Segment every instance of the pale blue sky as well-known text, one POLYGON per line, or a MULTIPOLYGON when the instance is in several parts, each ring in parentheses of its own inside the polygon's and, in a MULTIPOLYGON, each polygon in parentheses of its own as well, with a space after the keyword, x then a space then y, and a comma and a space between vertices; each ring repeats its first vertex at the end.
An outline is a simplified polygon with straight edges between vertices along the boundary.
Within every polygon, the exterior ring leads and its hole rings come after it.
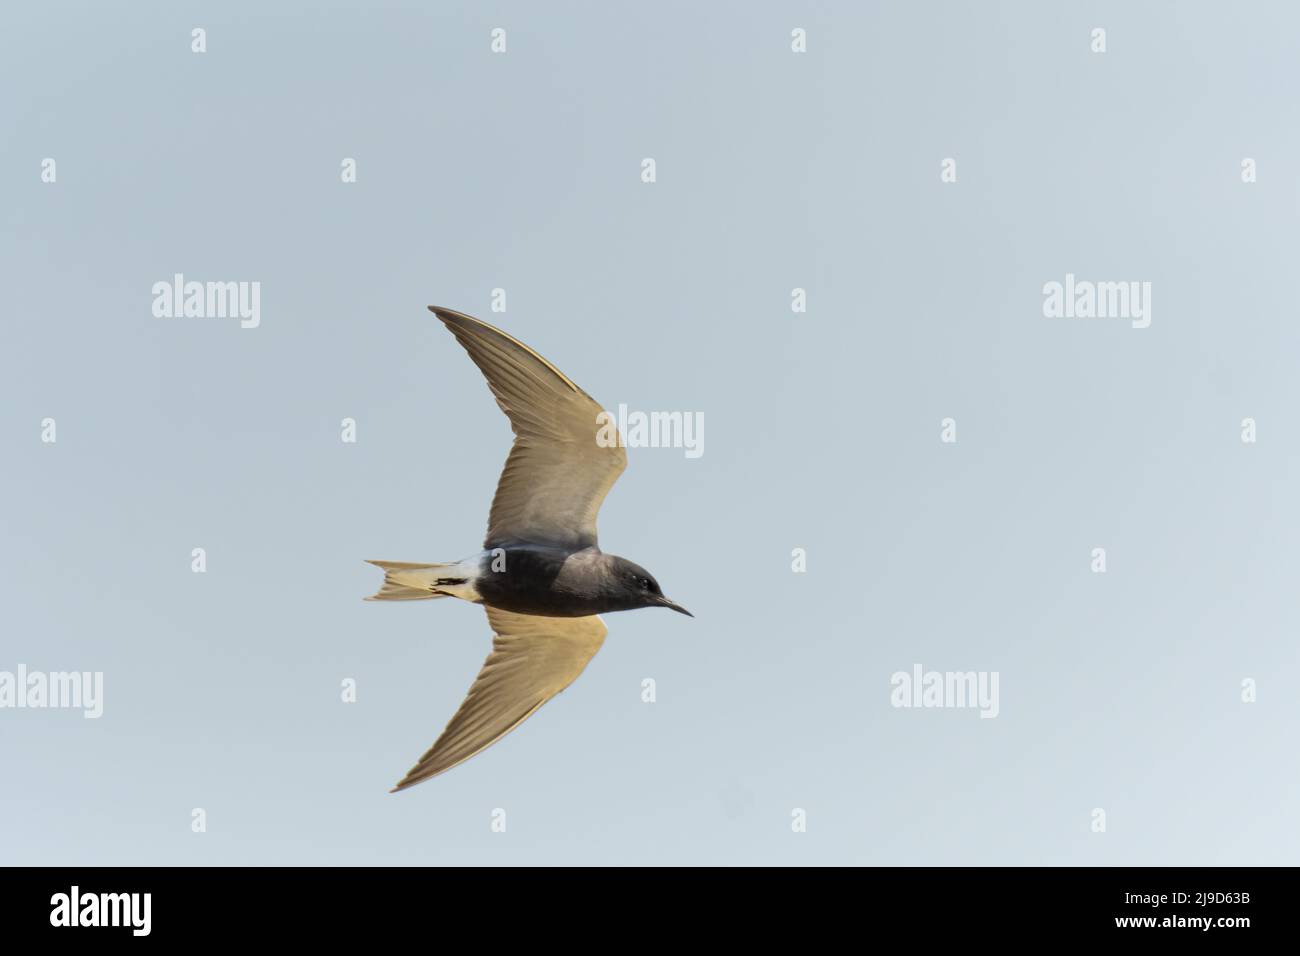
POLYGON ((104 714, 0 709, 0 862, 28 864, 823 863, 1253 864, 1297 861, 1296 446, 1297 62, 1300 13, 1292 5, 956 3, 523 4, 159 3, 10 5, 0 35, 0 251, 8 307, 0 328, 4 595, 0 667, 104 672, 104 714), (637 449, 600 518, 603 547, 645 565, 697 618, 652 610, 610 615, 607 644, 577 683, 501 743, 451 773, 396 796, 385 792, 430 744, 461 699, 490 645, 482 610, 455 602, 364 604, 378 577, 361 559, 448 561, 475 551, 510 435, 475 367, 424 307, 432 302, 488 318, 537 348, 606 406, 703 412, 706 454, 637 449), (1153 325, 1043 318, 1041 287, 1066 275, 1153 283, 1153 325), (889 675, 913 667, 999 672, 1000 714, 891 709, 889 675), (260 281, 262 324, 152 317, 150 287, 178 272, 199 280, 260 281), (490 53, 489 30, 507 29, 508 54, 490 53), (958 183, 939 183, 942 158, 958 159, 958 183), (344 156, 358 160, 358 183, 338 181, 344 156), (339 441, 341 418, 358 420, 358 443, 339 441), (791 314, 793 287, 808 289, 808 313, 791 314), (1241 158, 1257 159, 1258 183, 1240 182, 1241 158), (190 53, 191 28, 206 28, 208 52, 190 53), (788 48, 793 27, 809 31, 806 55, 788 48), (488 312, 494 287, 508 290, 508 312, 488 312), (958 421, 957 444, 938 441, 944 417, 958 421), (206 548, 208 573, 190 573, 192 548, 206 548), (639 182, 642 158, 656 158, 658 182, 639 182), (790 572, 793 547, 807 549, 808 573, 790 572), (357 680, 358 703, 339 702, 342 679, 357 680), (44 417, 57 419, 58 443, 40 443, 44 417), (193 807, 208 811, 207 833, 190 832, 193 807), (1258 443, 1239 440, 1246 416, 1258 420, 1258 443), (1107 574, 1088 570, 1097 546, 1107 548, 1107 574), (1096 26, 1107 29, 1107 53, 1088 50, 1096 26), (43 158, 57 160, 57 183, 39 181, 43 158), (1258 702, 1241 703, 1242 679, 1258 681, 1258 702), (1107 810, 1107 833, 1089 832, 1095 807, 1107 810), (507 833, 489 831, 493 809, 507 810, 507 833), (794 807, 807 810, 807 833, 790 831, 794 807))

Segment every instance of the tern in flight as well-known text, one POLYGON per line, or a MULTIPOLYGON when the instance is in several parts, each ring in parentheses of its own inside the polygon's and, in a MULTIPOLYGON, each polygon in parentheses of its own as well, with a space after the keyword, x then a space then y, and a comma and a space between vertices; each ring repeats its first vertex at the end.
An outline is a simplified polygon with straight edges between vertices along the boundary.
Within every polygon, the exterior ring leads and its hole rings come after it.
POLYGON ((607 630, 598 613, 662 606, 686 614, 690 613, 664 595, 652 574, 633 562, 599 550, 596 517, 605 496, 627 465, 623 441, 597 440, 606 417, 600 405, 540 354, 493 326, 452 310, 430 306, 477 364, 516 436, 498 483, 482 551, 459 562, 435 564, 370 561, 386 573, 382 589, 367 600, 400 601, 455 597, 485 606, 494 646, 463 702, 437 740, 393 789, 403 790, 454 767, 498 741, 576 679, 603 643, 607 630))

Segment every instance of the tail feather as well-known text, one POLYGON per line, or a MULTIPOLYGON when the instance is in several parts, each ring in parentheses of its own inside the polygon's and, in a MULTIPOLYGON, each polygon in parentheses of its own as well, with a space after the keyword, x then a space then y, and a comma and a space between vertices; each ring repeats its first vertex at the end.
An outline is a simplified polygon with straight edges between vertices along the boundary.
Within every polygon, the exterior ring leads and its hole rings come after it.
POLYGON ((445 592, 437 590, 435 583, 446 575, 449 568, 455 568, 456 564, 431 564, 372 560, 368 562, 384 570, 385 578, 381 589, 375 594, 364 599, 370 601, 398 601, 432 599, 452 596, 445 592))

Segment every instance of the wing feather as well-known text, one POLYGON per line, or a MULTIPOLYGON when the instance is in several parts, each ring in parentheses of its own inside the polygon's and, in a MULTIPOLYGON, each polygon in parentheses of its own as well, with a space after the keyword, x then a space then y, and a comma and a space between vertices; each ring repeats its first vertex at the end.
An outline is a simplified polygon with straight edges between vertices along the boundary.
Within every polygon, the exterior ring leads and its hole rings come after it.
POLYGON ((575 680, 602 645, 608 630, 599 617, 555 618, 518 614, 487 606, 487 616, 494 633, 493 648, 461 706, 431 748, 414 765, 393 790, 403 790, 458 765, 502 738, 575 680))
POLYGON ((508 334, 469 316, 430 305, 430 309, 449 328, 484 375, 495 398, 510 422, 516 438, 504 467, 492 505, 485 547, 530 543, 565 546, 576 550, 597 545, 597 513, 606 495, 626 467, 626 453, 621 441, 603 448, 599 441, 601 406, 546 359, 508 334))

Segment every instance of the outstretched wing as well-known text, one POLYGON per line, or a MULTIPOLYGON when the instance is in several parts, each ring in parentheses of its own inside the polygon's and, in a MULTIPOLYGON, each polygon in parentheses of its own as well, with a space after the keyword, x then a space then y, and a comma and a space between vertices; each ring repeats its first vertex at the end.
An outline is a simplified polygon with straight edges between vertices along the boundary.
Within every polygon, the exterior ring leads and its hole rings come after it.
POLYGON ((401 790, 446 771, 482 751, 508 733, 576 679, 603 643, 608 630, 599 617, 556 618, 517 614, 487 606, 487 617, 495 634, 493 649, 459 709, 432 747, 393 789, 401 790))
MULTIPOLYGON (((450 329, 485 376, 497 402, 510 421, 516 439, 501 476, 491 510, 485 547, 524 543, 554 544, 575 549, 593 546, 597 541, 596 516, 606 495, 626 466, 626 453, 620 441, 599 443, 601 406, 560 371, 527 346, 494 327, 461 313, 432 306, 428 307, 450 329)), ((618 436, 613 424, 604 433, 618 436)))

